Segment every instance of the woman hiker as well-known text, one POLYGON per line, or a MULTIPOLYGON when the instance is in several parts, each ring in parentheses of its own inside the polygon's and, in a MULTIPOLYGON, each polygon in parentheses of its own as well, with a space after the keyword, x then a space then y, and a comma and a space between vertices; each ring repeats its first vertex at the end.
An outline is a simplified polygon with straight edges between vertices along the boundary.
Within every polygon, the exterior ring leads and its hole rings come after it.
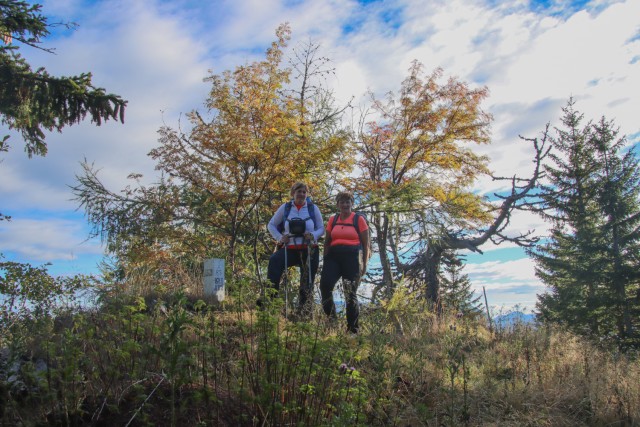
POLYGON ((313 285, 319 264, 319 254, 317 242, 324 234, 324 227, 321 212, 308 196, 309 188, 305 183, 297 182, 292 187, 290 193, 292 200, 280 206, 269 222, 267 227, 269 232, 278 243, 278 248, 271 256, 269 261, 267 277, 274 289, 278 290, 281 277, 286 267, 293 266, 300 266, 299 311, 304 314, 309 313, 312 300, 313 285), (309 254, 311 272, 310 276, 308 269, 309 264, 308 260, 309 254))
POLYGON ((352 333, 357 333, 359 328, 358 323, 359 311, 357 292, 361 277, 365 274, 369 257, 370 245, 370 234, 368 224, 363 216, 353 211, 354 198, 351 192, 341 192, 335 197, 339 213, 330 218, 327 224, 324 248, 324 261, 320 282, 320 286, 323 310, 330 317, 336 318, 336 309, 333 297, 333 291, 338 280, 343 279, 344 290, 346 305, 347 330, 352 333))

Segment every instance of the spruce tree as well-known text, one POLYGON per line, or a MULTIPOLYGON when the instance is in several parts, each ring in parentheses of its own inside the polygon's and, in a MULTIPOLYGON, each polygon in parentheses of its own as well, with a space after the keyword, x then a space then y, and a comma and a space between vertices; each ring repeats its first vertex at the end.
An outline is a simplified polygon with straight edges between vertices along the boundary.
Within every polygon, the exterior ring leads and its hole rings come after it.
POLYGON ((619 132, 612 121, 608 121, 603 117, 599 122, 593 125, 593 141, 600 168, 598 175, 599 187, 598 203, 604 217, 603 234, 605 238, 604 259, 606 267, 603 271, 607 285, 608 314, 620 346, 640 346, 640 340, 638 334, 640 307, 640 279, 638 254, 640 254, 640 169, 638 159, 632 150, 625 152, 626 139, 618 136, 619 132))
MULTIPOLYGON (((47 22, 47 18, 40 14, 41 4, 30 5, 26 2, 14 0, 0 0, 0 122, 20 132, 25 142, 25 150, 29 157, 36 155, 46 155, 47 149, 44 130, 61 131, 63 127, 82 121, 88 115, 91 121, 98 125, 110 119, 124 121, 124 111, 127 102, 117 95, 107 94, 103 88, 96 88, 91 84, 92 73, 83 73, 79 76, 63 77, 52 77, 43 67, 33 70, 26 60, 18 53, 21 45, 52 52, 40 46, 42 39, 49 35, 50 26, 47 22)), ((5 151, 9 148, 6 143, 9 137, 5 136, 0 142, 0 151, 5 151)))
POLYGON ((597 250, 601 221, 596 200, 596 178, 597 166, 594 152, 592 148, 590 124, 581 127, 583 116, 574 110, 572 99, 563 110, 564 114, 562 118, 563 128, 556 128, 556 136, 549 139, 554 151, 549 156, 551 164, 544 165, 549 184, 541 186, 541 214, 552 223, 550 236, 546 243, 537 247, 531 254, 536 262, 536 274, 551 289, 540 297, 538 306, 542 319, 562 323, 581 333, 599 334, 601 319, 596 315, 604 305, 601 296, 602 278, 597 276, 601 269, 594 268, 598 260, 597 250))
POLYGON ((574 110, 574 103, 571 99, 563 111, 563 129, 556 128, 556 137, 550 139, 554 152, 549 156, 552 161, 545 169, 549 184, 540 187, 541 207, 539 211, 552 225, 550 235, 546 242, 530 252, 536 263, 536 274, 550 290, 540 296, 537 306, 543 320, 560 323, 581 334, 601 338, 613 338, 619 346, 632 344, 635 328, 633 315, 639 302, 633 299, 638 290, 638 253, 640 210, 638 203, 640 173, 635 155, 631 152, 621 155, 626 140, 619 138, 613 124, 603 119, 597 124, 589 123, 582 125, 583 115, 574 110))
POLYGON ((463 259, 452 252, 446 252, 443 258, 443 268, 440 277, 441 302, 444 307, 466 314, 473 313, 481 313, 482 309, 481 296, 475 294, 471 288, 471 282, 467 274, 463 273, 464 266, 463 259))

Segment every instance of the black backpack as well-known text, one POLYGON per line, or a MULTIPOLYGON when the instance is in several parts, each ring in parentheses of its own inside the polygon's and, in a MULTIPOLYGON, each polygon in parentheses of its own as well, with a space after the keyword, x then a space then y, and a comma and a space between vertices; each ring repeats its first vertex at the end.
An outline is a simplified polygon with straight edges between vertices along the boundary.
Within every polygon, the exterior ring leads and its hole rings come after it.
MULTIPOLYGON (((291 200, 285 203, 283 217, 283 221, 277 225, 277 230, 281 233, 285 230, 285 221, 287 221, 289 215, 293 204, 293 200, 291 200)), ((310 214, 310 218, 313 222, 314 230, 317 228, 315 212, 315 206, 310 197, 306 197, 307 207, 310 214)), ((290 224, 290 230, 292 234, 296 235, 300 235, 304 234, 304 228, 301 233, 297 233, 298 229, 294 230, 292 227, 292 222, 295 223, 296 221, 289 220, 290 224)), ((298 220, 297 218, 293 220, 298 220)), ((306 221, 306 219, 303 220, 306 221)))

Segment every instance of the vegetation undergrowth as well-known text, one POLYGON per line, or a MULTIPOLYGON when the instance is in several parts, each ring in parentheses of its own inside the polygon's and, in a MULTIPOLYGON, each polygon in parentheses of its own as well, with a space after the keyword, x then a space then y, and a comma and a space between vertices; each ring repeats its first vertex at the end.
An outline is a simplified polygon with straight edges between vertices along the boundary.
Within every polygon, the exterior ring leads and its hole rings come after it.
POLYGON ((636 425, 640 419, 640 364, 633 354, 611 353, 569 333, 543 327, 520 325, 490 333, 480 318, 444 314, 436 317, 423 302, 395 301, 361 310, 362 333, 354 337, 343 331, 344 320, 329 322, 317 307, 310 319, 284 318, 283 300, 276 298, 257 310, 245 289, 221 304, 179 293, 148 296, 112 295, 91 308, 75 307, 34 318, 13 319, 13 328, 1 337, 0 374, 1 425, 180 425, 306 425, 313 426, 392 425, 405 426, 544 425, 553 426, 600 425, 636 425))

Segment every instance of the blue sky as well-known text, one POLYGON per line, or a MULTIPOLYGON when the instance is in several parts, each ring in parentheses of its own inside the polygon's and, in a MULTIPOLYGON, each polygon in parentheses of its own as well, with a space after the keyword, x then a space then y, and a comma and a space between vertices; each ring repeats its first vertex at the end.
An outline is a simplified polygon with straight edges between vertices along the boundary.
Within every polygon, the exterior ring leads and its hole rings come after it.
MULTIPOLYGON (((48 0, 43 2, 43 12, 52 22, 73 21, 80 25, 75 31, 56 30, 45 46, 57 49, 55 55, 24 48, 22 54, 36 66, 44 66, 55 75, 74 75, 91 70, 95 83, 130 100, 125 125, 109 122, 98 128, 86 122, 47 136, 49 154, 44 158, 28 159, 16 134, 9 142, 13 149, 0 157, 0 212, 13 216, 12 222, 0 222, 0 251, 7 259, 40 264, 51 262, 50 272, 57 274, 94 273, 104 251, 98 239, 87 240, 89 228, 69 189, 85 158, 102 170, 99 175, 108 187, 116 191, 131 183, 125 178, 132 172, 144 173, 144 182, 153 182, 157 174, 147 153, 156 146, 158 129, 165 124, 177 126, 182 115, 194 109, 202 110, 209 89, 204 77, 262 57, 280 23, 289 22, 293 32, 292 46, 310 39, 321 44, 323 55, 331 58, 337 74, 329 83, 342 103, 352 98, 365 107, 367 89, 379 95, 398 88, 414 58, 422 62, 428 71, 441 66, 446 76, 456 76, 474 86, 487 86, 490 94, 483 107, 494 116, 492 144, 478 149, 491 158, 491 167, 498 176, 527 175, 531 168, 529 148, 517 136, 538 137, 547 122, 558 125, 561 108, 572 95, 588 120, 604 115, 615 120, 631 144, 639 142, 640 124, 637 118, 640 102, 640 1, 595 0, 591 1, 459 0, 395 0, 387 1, 311 0, 172 0, 48 0)), ((490 305, 510 307, 516 304, 531 308, 544 288, 535 277, 532 264, 521 249, 506 245, 495 248, 486 245, 483 255, 469 253, 467 270, 477 291, 486 288, 490 305)), ((514 234, 531 229, 544 236, 546 225, 533 215, 521 214, 513 218, 510 231, 514 234)), ((494 181, 478 181, 477 191, 489 193, 501 190, 494 181)))

